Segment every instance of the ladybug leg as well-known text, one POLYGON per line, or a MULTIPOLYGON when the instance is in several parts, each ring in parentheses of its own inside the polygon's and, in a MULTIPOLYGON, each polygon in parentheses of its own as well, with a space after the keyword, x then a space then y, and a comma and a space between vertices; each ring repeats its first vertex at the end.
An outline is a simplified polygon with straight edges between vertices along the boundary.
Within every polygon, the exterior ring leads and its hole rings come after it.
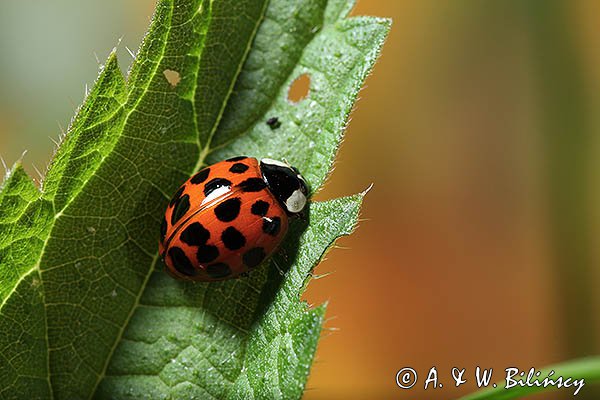
POLYGON ((308 223, 308 212, 307 208, 309 207, 305 207, 300 213, 296 214, 297 218, 304 224, 308 223))
POLYGON ((281 276, 283 276, 286 274, 283 271, 279 266, 275 259, 276 258, 272 258, 273 263, 281 276))
POLYGON ((279 254, 283 260, 287 262, 289 260, 287 252, 283 249, 282 248, 279 252, 279 254))

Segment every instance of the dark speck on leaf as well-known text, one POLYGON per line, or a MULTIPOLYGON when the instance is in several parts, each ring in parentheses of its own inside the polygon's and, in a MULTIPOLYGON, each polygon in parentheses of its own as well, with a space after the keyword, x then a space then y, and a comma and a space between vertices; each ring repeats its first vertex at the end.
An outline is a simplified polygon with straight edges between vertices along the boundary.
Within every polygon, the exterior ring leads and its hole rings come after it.
POLYGON ((272 117, 267 120, 266 124, 273 130, 277 129, 281 126, 281 122, 279 121, 278 117, 272 117))

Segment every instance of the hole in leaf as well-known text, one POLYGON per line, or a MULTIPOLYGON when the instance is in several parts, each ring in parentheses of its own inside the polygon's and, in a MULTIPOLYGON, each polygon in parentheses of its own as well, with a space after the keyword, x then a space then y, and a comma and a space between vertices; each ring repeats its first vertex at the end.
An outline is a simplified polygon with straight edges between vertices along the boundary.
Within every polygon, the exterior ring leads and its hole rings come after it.
POLYGON ((310 84, 311 80, 309 75, 305 73, 296 78, 289 88, 288 95, 288 100, 293 103, 297 103, 309 96, 310 90, 310 84))
POLYGON ((176 71, 168 69, 166 69, 162 72, 167 80, 172 87, 176 87, 180 81, 181 79, 180 74, 176 71))

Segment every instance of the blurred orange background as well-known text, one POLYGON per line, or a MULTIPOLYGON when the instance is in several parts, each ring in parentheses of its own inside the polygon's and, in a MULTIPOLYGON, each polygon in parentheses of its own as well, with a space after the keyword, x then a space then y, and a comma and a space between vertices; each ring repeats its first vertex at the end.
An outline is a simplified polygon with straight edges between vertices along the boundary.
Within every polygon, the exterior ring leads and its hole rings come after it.
MULTIPOLYGON (((312 304, 329 301, 326 326, 304 399, 450 399, 477 389, 472 381, 455 389, 449 374, 451 367, 504 369, 512 365, 527 369, 599 352, 600 298, 595 288, 600 278, 596 238, 600 230, 600 183, 596 161, 600 152, 597 136, 600 76, 600 3, 593 1, 362 0, 352 14, 392 17, 395 21, 383 53, 359 100, 331 178, 318 200, 355 193, 375 184, 365 201, 360 227, 352 237, 341 239, 315 273, 328 276, 312 281, 304 298, 312 304), (419 372, 420 382, 411 390, 400 390, 395 383, 395 372, 409 365, 419 372), (423 378, 433 365, 438 369, 444 388, 423 390, 423 378)), ((54 146, 50 138, 57 138, 83 97, 85 81, 91 85, 97 73, 96 51, 102 61, 121 36, 120 57, 123 66, 131 60, 124 47, 137 48, 155 4, 151 0, 87 2, 68 1, 38 2, 7 0, 0 5, 0 155, 11 164, 27 149, 25 164, 34 176, 47 165, 54 146)), ((535 397, 553 399, 570 392, 535 397)))

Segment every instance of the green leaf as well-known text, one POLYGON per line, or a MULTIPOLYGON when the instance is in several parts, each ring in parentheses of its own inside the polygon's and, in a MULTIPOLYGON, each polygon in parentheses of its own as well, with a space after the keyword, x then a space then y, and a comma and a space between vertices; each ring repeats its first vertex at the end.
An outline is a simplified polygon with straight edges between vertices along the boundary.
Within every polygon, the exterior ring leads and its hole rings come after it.
POLYGON ((301 223, 294 223, 283 249, 273 258, 269 266, 244 279, 207 284, 184 283, 173 280, 161 270, 154 273, 114 356, 97 394, 99 398, 140 399, 175 398, 255 398, 282 399, 300 398, 320 332, 324 308, 309 310, 306 304, 298 300, 309 272, 339 236, 350 234, 355 224, 363 195, 311 204, 309 229, 301 223))
MULTIPOLYGON (((507 381, 498 382, 496 387, 482 390, 463 397, 459 400, 506 400, 522 398, 524 396, 546 391, 559 390, 573 395, 578 386, 573 385, 573 380, 585 380, 584 385, 578 394, 585 393, 586 387, 591 384, 600 382, 600 357, 590 357, 571 361, 547 367, 540 371, 540 376, 534 380, 543 383, 544 379, 553 371, 550 378, 556 380, 560 377, 571 379, 569 388, 559 388, 558 385, 548 385, 547 387, 529 386, 513 386, 506 390, 507 381)), ((526 377, 520 378, 524 381, 526 377)))
POLYGON ((330 169, 356 95, 376 59, 391 23, 378 18, 345 18, 353 3, 346 1, 303 0, 295 2, 280 0, 159 0, 152 24, 126 81, 120 73, 114 52, 109 58, 94 87, 70 127, 49 168, 41 193, 18 167, 0 191, 0 273, 1 277, 0 342, 8 361, 0 367, 0 383, 5 397, 62 398, 300 398, 320 333, 324 307, 310 309, 298 299, 311 271, 338 236, 349 234, 356 222, 362 195, 311 205, 309 223, 296 221, 277 256, 249 278, 214 284, 183 283, 166 276, 157 254, 158 226, 171 193, 198 168, 231 155, 285 158, 301 170, 315 191, 322 185, 330 169), (301 74, 310 75, 310 95, 295 105, 287 101, 288 86, 301 74), (274 131, 264 122, 275 115, 283 124, 274 131))
POLYGON ((40 198, 40 193, 23 169, 18 163, 7 175, 0 191, 0 333, 0 376, 1 380, 0 398, 23 398, 33 396, 40 398, 49 397, 50 392, 46 335, 45 314, 41 284, 35 258, 30 257, 40 253, 51 223, 51 209, 48 204, 40 198))
POLYGON ((353 105, 364 80, 371 69, 389 30, 391 20, 371 17, 345 18, 354 3, 347 1, 304 0, 291 2, 280 0, 271 2, 243 71, 239 78, 214 141, 214 148, 207 160, 212 163, 236 154, 244 154, 285 159, 301 170, 313 189, 321 187, 331 168, 353 105), (304 74, 310 77, 310 90, 308 98, 296 104, 287 101, 288 89, 295 79, 304 74), (269 117, 277 117, 283 125, 274 132, 264 123, 269 117))

